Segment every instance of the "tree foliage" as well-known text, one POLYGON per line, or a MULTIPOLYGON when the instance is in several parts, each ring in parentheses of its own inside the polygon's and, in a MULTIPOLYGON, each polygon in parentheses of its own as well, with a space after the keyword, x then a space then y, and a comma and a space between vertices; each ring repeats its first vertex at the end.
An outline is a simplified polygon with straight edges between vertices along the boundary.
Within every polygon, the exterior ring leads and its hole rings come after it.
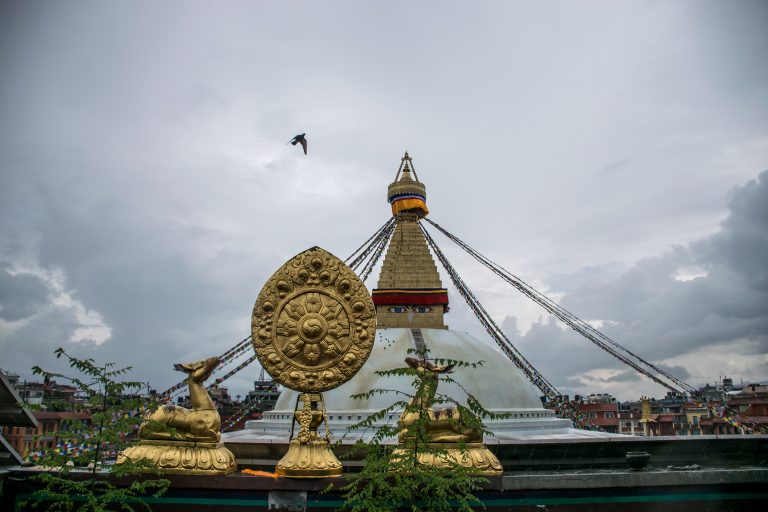
MULTIPOLYGON (((383 377, 407 377, 413 392, 378 388, 351 397, 362 400, 378 395, 394 396, 392 404, 350 427, 349 431, 364 429, 374 432, 370 442, 358 440, 350 452, 350 456, 365 453, 364 466, 360 472, 348 475, 347 482, 343 489, 345 502, 343 508, 352 512, 375 511, 389 511, 401 509, 426 512, 456 510, 471 511, 473 506, 482 506, 482 502, 475 494, 488 480, 474 475, 470 469, 455 463, 438 443, 431 443, 428 425, 432 419, 427 412, 428 408, 445 406, 457 409, 460 419, 447 421, 476 429, 486 435, 492 435, 481 420, 489 418, 507 418, 507 414, 497 414, 485 409, 479 401, 447 373, 439 375, 438 383, 455 383, 463 392, 465 405, 455 398, 436 390, 432 404, 424 404, 419 400, 427 386, 435 386, 424 374, 408 366, 375 373, 383 377), (399 412, 416 413, 416 420, 409 425, 407 434, 399 445, 391 444, 401 432, 401 426, 384 423, 387 417, 399 412), (424 454, 442 461, 441 467, 420 462, 424 454)), ((467 368, 479 368, 483 361, 472 363, 447 359, 430 359, 435 364, 467 368)), ((425 359, 428 353, 408 350, 425 359)), ((461 440, 458 444, 462 450, 466 450, 466 445, 461 440)))
MULTIPOLYGON (((77 375, 71 376, 45 370, 38 366, 32 368, 33 373, 49 379, 60 379, 74 386, 84 401, 68 404, 68 409, 90 413, 90 421, 74 418, 63 421, 58 436, 57 446, 43 448, 31 459, 45 471, 33 477, 37 487, 21 505, 25 508, 44 507, 48 510, 94 512, 119 509, 132 511, 137 507, 149 511, 149 506, 140 499, 145 495, 160 496, 168 488, 169 480, 138 476, 155 468, 146 461, 128 461, 124 464, 114 465, 114 457, 130 443, 141 422, 143 411, 157 405, 137 395, 145 383, 121 379, 130 372, 131 367, 117 367, 115 363, 98 364, 92 359, 78 359, 59 347, 55 352, 57 358, 64 358, 77 375), (128 477, 133 479, 129 485, 116 485, 115 478, 128 477)), ((55 409, 61 409, 60 404, 48 404, 55 409)))

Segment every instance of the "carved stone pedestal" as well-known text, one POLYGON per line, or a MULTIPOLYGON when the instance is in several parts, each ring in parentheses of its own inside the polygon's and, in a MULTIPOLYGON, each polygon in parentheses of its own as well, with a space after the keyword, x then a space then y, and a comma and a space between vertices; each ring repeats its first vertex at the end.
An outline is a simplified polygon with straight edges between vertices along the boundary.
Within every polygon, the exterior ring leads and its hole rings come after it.
POLYGON ((129 458, 134 460, 143 459, 149 459, 162 473, 175 474, 225 475, 236 471, 236 464, 234 455, 221 443, 212 443, 162 440, 143 440, 138 444, 130 447, 121 452, 117 460, 118 465, 129 458))
MULTIPOLYGON (((420 452, 418 456, 418 463, 441 468, 448 468, 455 464, 470 469, 474 474, 486 476, 499 476, 503 474, 503 469, 497 457, 482 443, 467 443, 462 447, 456 443, 430 443, 428 447, 439 451, 439 453, 431 452, 420 452)), ((393 457, 407 457, 412 456, 410 450, 400 445, 393 453, 393 457)))

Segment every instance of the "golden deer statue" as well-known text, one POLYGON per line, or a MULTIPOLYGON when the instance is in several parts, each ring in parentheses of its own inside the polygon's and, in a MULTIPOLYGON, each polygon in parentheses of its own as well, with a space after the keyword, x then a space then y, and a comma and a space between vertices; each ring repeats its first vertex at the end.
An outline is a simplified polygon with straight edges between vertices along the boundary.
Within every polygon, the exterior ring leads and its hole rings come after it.
POLYGON ((456 442, 482 443, 483 439, 481 430, 465 425, 458 409, 449 407, 437 409, 433 407, 440 374, 451 373, 454 365, 436 365, 427 360, 411 357, 406 357, 405 362, 418 373, 420 384, 417 392, 411 399, 406 411, 401 416, 399 421, 401 442, 412 435, 409 431, 411 425, 417 421, 420 415, 425 415, 428 419, 425 425, 428 437, 430 442, 456 442))
POLYGON ((437 365, 425 359, 407 357, 405 361, 417 374, 419 381, 417 390, 399 420, 399 447, 393 452, 393 457, 408 457, 416 449, 413 440, 416 436, 415 429, 421 419, 427 419, 422 425, 426 433, 428 447, 433 448, 416 452, 420 464, 449 468, 456 465, 464 467, 477 474, 488 475, 502 475, 502 467, 494 454, 490 452, 483 442, 483 433, 481 429, 468 424, 463 418, 459 409, 454 407, 438 408, 433 407, 437 389, 441 374, 452 372, 454 365, 437 365))
POLYGON ((164 405, 148 413, 141 425, 138 436, 142 439, 167 440, 177 440, 201 442, 219 442, 221 436, 220 431, 221 423, 220 416, 213 402, 203 384, 221 361, 217 356, 192 363, 174 365, 174 369, 188 373, 187 383, 190 395, 191 409, 173 405, 164 405))
POLYGON ((129 460, 150 460, 161 472, 177 474, 227 474, 236 470, 234 455, 221 443, 221 418, 203 383, 222 361, 216 356, 196 362, 185 364, 175 364, 173 368, 188 374, 187 381, 192 409, 171 405, 164 405, 146 413, 139 429, 140 442, 125 449, 118 457, 117 464, 121 464, 129 460))

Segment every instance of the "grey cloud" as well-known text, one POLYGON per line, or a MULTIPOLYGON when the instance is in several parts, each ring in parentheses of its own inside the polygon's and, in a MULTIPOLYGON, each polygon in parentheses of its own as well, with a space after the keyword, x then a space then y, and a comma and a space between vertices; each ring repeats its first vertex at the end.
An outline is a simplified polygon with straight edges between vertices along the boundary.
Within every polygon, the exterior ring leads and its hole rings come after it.
POLYGON ((9 264, 0 262, 0 318, 9 321, 15 321, 29 317, 39 310, 39 308, 47 303, 47 286, 39 277, 32 274, 20 272, 12 274, 9 264))
MULTIPOLYGON (((708 265, 725 267, 743 278, 745 285, 762 292, 768 292, 768 208, 768 171, 764 171, 755 179, 735 189, 731 194, 729 204, 730 215, 723 223, 722 230, 716 235, 695 245, 693 251, 700 256, 696 259, 703 264, 708 265)), ((764 304, 767 312, 768 304, 764 304)))
MULTIPOLYGON (((590 376, 587 379, 591 385, 598 385, 601 383, 634 383, 639 382, 643 379, 635 370, 623 370, 606 377, 590 376)), ((584 387, 584 384, 580 378, 570 378, 563 381, 564 385, 574 388, 579 389, 584 387)), ((582 378, 586 378, 583 375, 582 378)))
MULTIPOLYGON (((571 290, 561 301, 566 308, 583 318, 609 321, 601 330, 634 352, 653 362, 679 356, 708 347, 731 344, 741 340, 751 340, 738 350, 762 354, 768 353, 768 295, 764 279, 768 255, 768 170, 753 180, 733 190, 729 204, 730 212, 716 234, 686 246, 677 247, 660 256, 645 258, 617 278, 604 282, 583 282, 573 289, 567 285, 575 280, 569 275, 564 286, 571 290), (686 281, 674 280, 675 269, 695 262, 708 270, 708 274, 686 281)), ((575 380, 562 378, 595 368, 621 368, 621 364, 608 358, 585 340, 578 340, 573 332, 559 328, 553 321, 535 324, 523 337, 517 332, 516 322, 509 317, 503 325, 514 341, 545 373, 554 375, 563 385, 572 385, 575 380)), ((715 376, 702 375, 697 369, 659 363, 660 367, 681 379, 712 380, 715 376)), ((601 380, 607 382, 626 381, 629 373, 623 372, 601 380)), ((584 269, 584 276, 592 276, 592 269, 584 269)), ((557 280, 552 281, 553 288, 561 289, 557 280)))
POLYGON ((598 173, 601 174, 611 174, 620 172, 629 166, 630 160, 626 158, 621 158, 607 163, 599 168, 598 173))
MULTIPOLYGON (((574 390, 578 390, 583 388, 583 384, 581 380, 575 377, 570 377, 562 381, 563 385, 570 389, 574 390)), ((576 391, 576 393, 580 393, 580 391, 576 391)))
POLYGON ((677 378, 684 381, 689 378, 691 374, 688 370, 681 366, 677 365, 672 366, 663 364, 657 364, 658 367, 677 378))
MULTIPOLYGON (((344 256, 361 239, 344 235, 339 243, 334 221, 341 205, 324 205, 325 197, 304 197, 305 203, 317 211, 311 213, 291 207, 290 184, 275 184, 268 181, 243 186, 239 178, 255 172, 249 164, 237 161, 195 163, 188 167, 168 164, 162 171, 172 185, 175 179, 186 197, 173 196, 158 190, 140 190, 130 174, 144 172, 141 167, 126 168, 122 163, 108 163, 97 156, 82 156, 75 169, 63 176, 44 162, 28 159, 26 164, 45 184, 25 189, 38 206, 33 222, 39 237, 36 262, 44 268, 63 268, 68 282, 84 305, 100 313, 112 331, 112 339, 103 346, 69 346, 73 352, 134 366, 136 376, 162 389, 179 378, 169 365, 174 361, 191 360, 224 352, 248 333, 251 307, 263 282, 285 259, 316 243, 344 256), (212 212, 214 217, 223 216, 227 223, 200 221, 195 203, 219 195, 221 209, 238 209, 243 216, 230 224, 229 213, 212 212), (67 188, 64 182, 74 174, 81 180, 104 184, 94 189, 67 188), (285 210, 279 217, 273 216, 270 194, 263 194, 264 189, 271 189, 285 210), (208 172, 217 174, 215 187, 197 181, 208 172), (255 194, 256 202, 241 193, 248 190, 255 194), (289 227, 293 236, 283 236, 289 227)), ((35 352, 44 359, 66 340, 77 323, 65 314, 41 317, 28 328, 14 332, 3 341, 2 353, 11 354, 33 347, 27 340, 32 337, 44 348, 35 352)), ((242 390, 258 371, 256 364, 247 370, 251 376, 232 381, 242 390)), ((378 226, 361 219, 355 232, 370 232, 378 226)), ((271 165, 284 176, 291 172, 286 162, 271 165)), ((15 224, 5 233, 9 236, 28 224, 15 224)), ((19 189, 24 180, 18 179, 13 182, 19 189)), ((25 365, 28 358, 19 358, 19 365, 25 365)))
POLYGON ((70 370, 64 362, 55 358, 53 351, 59 347, 63 347, 75 353, 81 357, 93 357, 98 358, 98 348, 88 343, 73 347, 68 340, 69 334, 80 325, 69 311, 49 307, 37 316, 36 321, 26 324, 9 336, 5 337, 0 345, 0 358, 3 362, 3 369, 12 370, 31 378, 31 368, 35 365, 40 365, 53 371, 58 371, 68 374, 70 370))
POLYGON ((602 380, 606 382, 636 382, 641 380, 640 376, 634 371, 625 371, 615 375, 602 380))

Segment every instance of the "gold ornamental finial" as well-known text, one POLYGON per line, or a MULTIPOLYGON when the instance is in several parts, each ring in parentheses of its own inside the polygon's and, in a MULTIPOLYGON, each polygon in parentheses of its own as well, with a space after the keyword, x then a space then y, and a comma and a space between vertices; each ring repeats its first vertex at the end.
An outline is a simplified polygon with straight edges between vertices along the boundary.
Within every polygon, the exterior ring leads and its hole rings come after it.
POLYGON ((414 181, 411 175, 411 169, 407 161, 402 167, 402 171, 399 178, 398 183, 402 184, 405 182, 409 182, 413 183, 414 181))
POLYGON ((412 159, 409 155, 408 151, 406 150, 403 157, 401 159, 401 163, 396 174, 393 184, 404 179, 412 181, 410 176, 406 177, 403 176, 403 173, 408 173, 412 172, 416 182, 419 182, 412 159))
POLYGON ((426 189, 424 184, 420 182, 411 158, 406 150, 402 159, 394 180, 389 186, 387 198, 392 207, 392 212, 396 217, 400 212, 410 213, 414 213, 421 217, 427 216, 428 212, 426 204, 426 189))

